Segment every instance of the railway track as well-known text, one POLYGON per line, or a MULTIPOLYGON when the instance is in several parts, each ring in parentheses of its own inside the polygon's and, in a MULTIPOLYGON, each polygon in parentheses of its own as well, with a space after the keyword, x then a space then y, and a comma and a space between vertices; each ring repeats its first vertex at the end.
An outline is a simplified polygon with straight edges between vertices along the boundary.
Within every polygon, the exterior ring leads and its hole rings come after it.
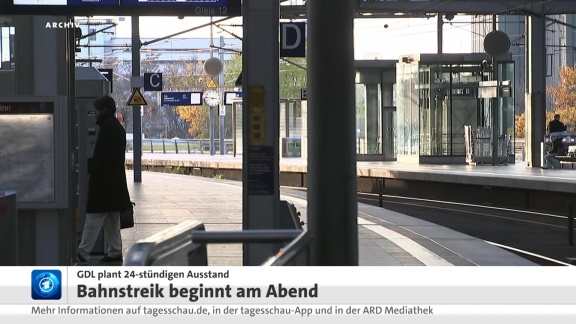
MULTIPOLYGON (((538 264, 547 266, 560 265, 571 265, 576 258, 576 245, 569 245, 568 222, 568 217, 564 215, 559 215, 527 210, 521 210, 443 201, 385 195, 358 193, 358 202, 384 208, 393 211, 437 224, 480 239, 519 255, 538 264)), ((289 188, 304 200, 306 196, 306 189, 300 188, 289 188)))

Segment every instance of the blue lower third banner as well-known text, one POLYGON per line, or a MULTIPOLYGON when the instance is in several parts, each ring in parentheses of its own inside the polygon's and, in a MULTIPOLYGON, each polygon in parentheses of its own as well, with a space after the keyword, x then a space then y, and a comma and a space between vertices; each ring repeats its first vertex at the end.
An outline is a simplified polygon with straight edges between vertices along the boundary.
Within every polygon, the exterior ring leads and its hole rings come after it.
POLYGON ((202 105, 202 98, 203 92, 160 92, 160 106, 181 106, 198 105, 202 105))

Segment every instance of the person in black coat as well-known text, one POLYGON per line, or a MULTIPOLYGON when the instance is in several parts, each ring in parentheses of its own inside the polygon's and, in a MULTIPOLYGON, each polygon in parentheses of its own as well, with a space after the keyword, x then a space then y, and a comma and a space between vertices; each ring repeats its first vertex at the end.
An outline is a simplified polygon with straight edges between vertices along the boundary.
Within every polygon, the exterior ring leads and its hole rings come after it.
POLYGON ((96 112, 96 122, 99 127, 97 138, 94 149, 93 157, 88 160, 88 168, 89 176, 85 226, 77 252, 77 257, 80 262, 87 262, 102 226, 105 234, 108 245, 107 255, 101 260, 105 262, 122 262, 122 240, 120 232, 120 213, 126 210, 131 203, 127 185, 125 169, 126 132, 115 116, 116 106, 114 99, 109 96, 103 96, 95 100, 93 104, 96 112))
POLYGON ((560 120, 560 116, 559 114, 555 114, 553 120, 549 122, 548 127, 548 132, 551 133, 559 132, 563 132, 567 130, 567 128, 560 120))

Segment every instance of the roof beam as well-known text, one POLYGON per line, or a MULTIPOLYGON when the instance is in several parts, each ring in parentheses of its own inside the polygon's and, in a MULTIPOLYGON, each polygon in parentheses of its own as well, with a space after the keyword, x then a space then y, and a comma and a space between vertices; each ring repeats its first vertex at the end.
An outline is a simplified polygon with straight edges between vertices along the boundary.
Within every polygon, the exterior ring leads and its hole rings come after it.
MULTIPOLYGON (((478 15, 523 15, 527 14, 544 15, 563 14, 576 13, 576 6, 573 0, 551 0, 547 1, 539 0, 389 0, 366 0, 362 1, 356 1, 356 18, 395 18, 418 17, 428 16, 437 13, 442 13, 478 15), (370 16, 362 14, 372 14, 370 16)), ((290 19, 306 19, 306 6, 280 6, 281 18, 290 19)))

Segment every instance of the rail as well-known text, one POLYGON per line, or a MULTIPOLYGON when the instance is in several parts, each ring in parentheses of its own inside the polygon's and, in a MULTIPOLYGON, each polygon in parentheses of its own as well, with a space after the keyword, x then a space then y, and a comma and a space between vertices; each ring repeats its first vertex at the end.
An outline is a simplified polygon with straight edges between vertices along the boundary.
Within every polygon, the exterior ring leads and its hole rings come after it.
MULTIPOLYGON (((168 153, 183 154, 210 154, 210 139, 142 139, 142 153, 160 153, 164 154, 168 153)), ((225 154, 233 154, 233 139, 225 139, 225 154)), ((133 152, 133 140, 127 140, 126 150, 128 153, 133 152)), ((220 146, 219 139, 215 139, 214 142, 215 151, 220 153, 220 146)))
POLYGON ((261 265, 263 266, 308 266, 312 264, 311 248, 312 238, 311 234, 307 231, 303 231, 298 237, 285 247, 279 251, 276 255, 270 258, 261 265))
POLYGON ((194 243, 192 239, 192 234, 196 231, 204 231, 204 225, 196 221, 186 221, 157 233, 147 238, 139 240, 132 245, 126 253, 123 265, 126 266, 207 266, 207 251, 206 244, 194 243))
POLYGON ((303 223, 300 219, 300 214, 296 209, 294 205, 284 200, 280 200, 280 229, 256 229, 236 231, 206 231, 202 223, 195 221, 187 221, 157 233, 147 238, 135 242, 126 253, 123 266, 208 266, 207 244, 254 243, 275 244, 274 248, 280 252, 268 258, 264 265, 309 265, 309 256, 308 247, 310 240, 307 231, 303 230, 303 223))
POLYGON ((192 235, 192 241, 195 243, 207 244, 212 243, 275 243, 288 242, 293 240, 301 234, 303 230, 291 230, 253 230, 231 231, 194 231, 192 235))
MULTIPOLYGON (((123 265, 128 266, 208 266, 207 244, 238 243, 273 243, 298 242, 305 231, 289 229, 269 230, 216 231, 205 231, 203 224, 194 221, 187 221, 142 240, 136 241, 127 252, 123 265)), ((272 265, 277 265, 281 262, 291 263, 287 258, 292 255, 299 255, 300 245, 288 244, 284 249, 280 249, 279 255, 286 255, 272 265), (291 251, 293 245, 297 250, 291 251)))

